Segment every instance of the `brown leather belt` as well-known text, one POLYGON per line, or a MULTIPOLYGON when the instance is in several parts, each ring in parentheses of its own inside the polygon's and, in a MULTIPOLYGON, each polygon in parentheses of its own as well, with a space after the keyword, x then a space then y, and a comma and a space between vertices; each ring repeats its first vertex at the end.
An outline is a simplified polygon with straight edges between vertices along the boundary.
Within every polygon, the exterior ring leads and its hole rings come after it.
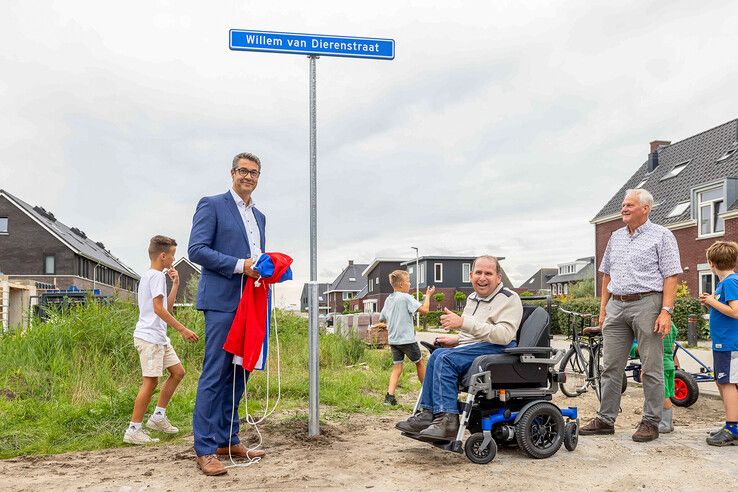
POLYGON ((640 300, 645 297, 653 295, 659 295, 663 293, 659 291, 650 291, 648 292, 629 294, 623 295, 611 294, 611 297, 616 300, 626 302, 630 302, 640 300))

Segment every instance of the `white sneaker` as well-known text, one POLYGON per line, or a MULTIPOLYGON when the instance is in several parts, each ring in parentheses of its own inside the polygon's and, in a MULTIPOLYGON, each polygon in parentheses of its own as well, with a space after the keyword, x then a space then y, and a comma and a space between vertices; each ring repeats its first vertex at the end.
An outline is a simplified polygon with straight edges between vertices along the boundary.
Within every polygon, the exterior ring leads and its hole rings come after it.
POLYGON ((123 440, 125 443, 137 445, 142 445, 146 444, 155 443, 159 441, 159 439, 150 437, 142 428, 140 428, 134 431, 129 427, 125 432, 123 440))
POLYGON ((164 416, 158 419, 154 419, 153 414, 148 420, 146 424, 147 428, 169 434, 175 434, 179 432, 178 428, 173 426, 167 418, 168 417, 164 416))

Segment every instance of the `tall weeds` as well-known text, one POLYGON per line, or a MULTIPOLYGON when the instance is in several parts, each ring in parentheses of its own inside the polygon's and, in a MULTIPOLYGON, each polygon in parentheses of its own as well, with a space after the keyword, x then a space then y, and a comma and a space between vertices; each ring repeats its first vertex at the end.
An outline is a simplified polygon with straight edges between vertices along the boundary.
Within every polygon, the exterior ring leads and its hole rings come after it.
MULTIPOLYGON (((138 356, 133 346, 132 333, 139 313, 135 306, 122 302, 106 305, 94 303, 53 314, 46 322, 36 322, 31 329, 15 331, 0 335, 0 459, 25 454, 41 454, 119 446, 141 379, 138 356)), ((387 381, 391 359, 388 351, 368 350, 361 340, 323 334, 320 339, 321 403, 336 412, 381 411, 381 400, 387 381)), ((280 344, 282 408, 306 412, 308 396, 308 363, 307 320, 277 311, 276 318, 280 344)), ((191 417, 204 349, 204 321, 201 313, 191 308, 183 308, 174 313, 179 320, 202 336, 201 341, 193 344, 184 341, 171 329, 169 336, 187 372, 168 409, 169 418, 185 433, 191 430, 191 417)), ((275 333, 273 328, 270 347, 268 388, 266 372, 255 371, 248 384, 250 412, 263 410, 268 389, 272 404, 277 393, 277 358, 275 333)), ((404 380, 417 390, 415 379, 405 376, 404 380)), ((150 408, 157 402, 155 393, 150 408)))

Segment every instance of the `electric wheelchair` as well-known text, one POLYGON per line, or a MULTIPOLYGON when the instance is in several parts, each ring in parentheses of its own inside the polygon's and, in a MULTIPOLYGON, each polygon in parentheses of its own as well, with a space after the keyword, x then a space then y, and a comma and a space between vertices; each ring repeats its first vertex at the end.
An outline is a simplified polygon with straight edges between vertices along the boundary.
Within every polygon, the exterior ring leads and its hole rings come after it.
MULTIPOLYGON (((533 458, 548 458, 557 452, 562 444, 571 452, 577 447, 579 425, 577 407, 560 408, 551 401, 559 382, 566 376, 554 368, 565 352, 550 347, 550 316, 542 307, 524 306, 524 312, 516 338, 518 347, 505 349, 503 354, 484 355, 476 358, 467 372, 460 380, 460 391, 468 393, 465 401, 459 401, 460 427, 454 441, 431 441, 434 446, 457 453, 464 452, 470 461, 479 464, 489 463, 495 457, 498 447, 518 446, 524 453, 533 458), (466 428, 471 434, 462 446, 466 428)), ((404 436, 420 440, 416 434, 402 432, 404 436)), ((438 347, 421 341, 431 351, 438 347)), ((524 299, 547 299, 542 297, 524 299)))

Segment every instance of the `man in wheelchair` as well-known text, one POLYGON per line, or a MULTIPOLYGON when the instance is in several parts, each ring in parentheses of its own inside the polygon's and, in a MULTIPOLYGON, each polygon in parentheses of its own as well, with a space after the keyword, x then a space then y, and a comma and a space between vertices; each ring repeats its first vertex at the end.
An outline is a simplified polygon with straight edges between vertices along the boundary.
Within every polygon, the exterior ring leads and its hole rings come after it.
POLYGON ((458 402, 459 378, 465 375, 476 358, 483 355, 503 353, 504 349, 516 347, 515 337, 523 314, 523 307, 518 294, 504 287, 497 259, 491 256, 480 256, 473 262, 470 278, 474 291, 468 298, 461 317, 448 310, 441 317, 442 328, 461 331, 459 335, 441 335, 436 340, 436 344, 442 347, 433 351, 427 365, 426 374, 422 387, 419 405, 420 411, 406 420, 397 423, 396 428, 404 432, 415 434, 422 440, 454 440, 459 430, 459 406, 458 402))

